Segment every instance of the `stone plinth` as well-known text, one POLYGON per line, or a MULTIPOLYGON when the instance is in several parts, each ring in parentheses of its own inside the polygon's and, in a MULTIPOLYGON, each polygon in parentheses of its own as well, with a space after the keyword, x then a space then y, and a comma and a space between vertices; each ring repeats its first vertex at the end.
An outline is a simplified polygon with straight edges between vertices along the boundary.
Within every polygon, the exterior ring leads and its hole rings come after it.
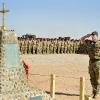
POLYGON ((22 64, 21 61, 20 56, 18 43, 16 35, 13 31, 4 31, 6 32, 1 32, 0 35, 0 100, 30 100, 30 97, 41 96, 43 100, 52 100, 50 96, 48 95, 43 91, 39 89, 34 88, 30 88, 27 83, 25 69, 22 64))

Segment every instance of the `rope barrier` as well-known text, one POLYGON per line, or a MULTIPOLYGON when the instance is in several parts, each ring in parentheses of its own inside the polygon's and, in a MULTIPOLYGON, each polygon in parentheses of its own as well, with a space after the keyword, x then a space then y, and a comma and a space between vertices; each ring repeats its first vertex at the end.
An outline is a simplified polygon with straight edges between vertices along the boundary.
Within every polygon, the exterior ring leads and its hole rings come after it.
MULTIPOLYGON (((65 78, 69 78, 80 79, 80 95, 77 96, 79 96, 79 100, 92 100, 92 98, 86 95, 85 97, 85 77, 81 77, 77 78, 73 77, 59 76, 60 75, 56 76, 54 75, 56 74, 52 74, 51 77, 51 80, 50 78, 42 81, 39 81, 39 83, 37 79, 36 82, 37 80, 36 84, 38 82, 39 85, 40 82, 40 84, 44 82, 47 82, 48 80, 51 81, 50 88, 50 93, 51 97, 55 99, 55 93, 56 95, 55 89, 56 91, 55 86, 55 79, 56 77, 60 78, 58 77, 62 78, 61 77, 65 78)), ((45 74, 45 75, 38 74, 34 74, 28 73, 31 75, 41 76, 45 76, 48 77, 46 76, 50 77, 50 75, 45 74)), ((29 80, 32 85, 32 82, 29 78, 29 80)))
MULTIPOLYGON (((79 78, 70 76, 62 76, 56 75, 56 77, 60 78, 58 77, 63 78, 71 78, 76 79, 80 79, 80 76, 79 78)), ((46 76, 50 77, 50 75, 43 74, 45 75, 41 74, 33 74, 29 73, 29 75, 36 76, 43 76, 48 77, 46 76)), ((86 80, 89 80, 87 77, 86 80)))

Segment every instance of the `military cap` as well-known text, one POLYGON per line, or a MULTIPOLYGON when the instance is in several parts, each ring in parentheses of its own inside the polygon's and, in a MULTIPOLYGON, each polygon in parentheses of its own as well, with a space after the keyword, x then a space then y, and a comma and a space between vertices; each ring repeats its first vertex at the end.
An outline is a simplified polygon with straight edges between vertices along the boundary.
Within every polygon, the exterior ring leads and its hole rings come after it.
POLYGON ((92 35, 97 35, 98 37, 98 33, 99 32, 95 31, 90 34, 92 35))

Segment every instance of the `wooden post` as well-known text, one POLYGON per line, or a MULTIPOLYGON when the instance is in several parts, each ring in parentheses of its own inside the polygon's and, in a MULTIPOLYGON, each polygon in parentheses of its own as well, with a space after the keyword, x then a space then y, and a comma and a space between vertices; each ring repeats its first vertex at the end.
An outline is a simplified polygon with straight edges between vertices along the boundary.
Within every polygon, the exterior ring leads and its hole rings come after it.
POLYGON ((80 96, 79 100, 86 100, 84 99, 85 95, 84 93, 85 91, 85 77, 80 77, 80 96))
POLYGON ((52 74, 51 77, 51 83, 50 90, 50 94, 53 99, 55 99, 55 74, 52 74))

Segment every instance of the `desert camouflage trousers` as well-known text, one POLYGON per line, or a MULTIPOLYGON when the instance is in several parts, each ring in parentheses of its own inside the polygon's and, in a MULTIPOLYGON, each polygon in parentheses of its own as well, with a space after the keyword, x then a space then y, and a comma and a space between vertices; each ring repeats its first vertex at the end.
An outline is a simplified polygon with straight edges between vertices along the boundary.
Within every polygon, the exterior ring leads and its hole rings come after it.
POLYGON ((93 94, 97 94, 100 93, 100 60, 96 61, 91 61, 90 59, 89 64, 89 69, 90 79, 93 90, 93 94))

